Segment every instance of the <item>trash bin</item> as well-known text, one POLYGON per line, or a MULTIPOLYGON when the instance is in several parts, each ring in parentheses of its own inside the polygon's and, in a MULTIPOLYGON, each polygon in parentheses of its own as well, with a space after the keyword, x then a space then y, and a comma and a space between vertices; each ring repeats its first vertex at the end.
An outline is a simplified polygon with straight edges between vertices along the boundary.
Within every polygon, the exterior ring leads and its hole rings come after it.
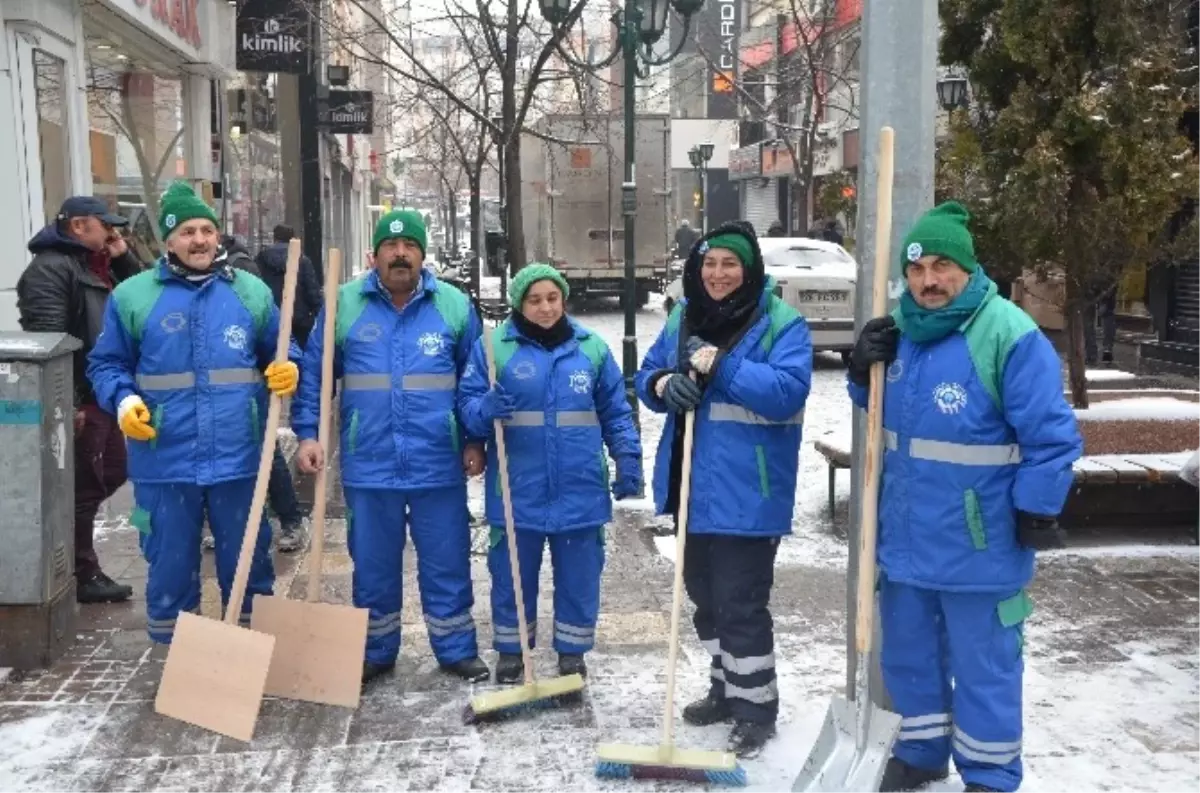
POLYGON ((0 595, 0 666, 27 669, 49 666, 72 644, 76 612, 74 569, 74 382, 73 352, 82 345, 68 334, 0 332, 0 595))

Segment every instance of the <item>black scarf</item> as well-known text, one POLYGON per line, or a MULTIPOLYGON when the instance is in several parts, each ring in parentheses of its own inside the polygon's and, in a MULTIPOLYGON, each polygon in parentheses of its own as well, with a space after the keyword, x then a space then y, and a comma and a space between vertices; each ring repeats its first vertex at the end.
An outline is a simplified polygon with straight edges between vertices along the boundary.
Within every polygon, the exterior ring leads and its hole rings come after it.
POLYGON ((514 311, 511 315, 514 326, 524 336, 547 350, 552 350, 563 344, 572 338, 574 333, 565 313, 559 319, 555 324, 547 329, 527 319, 518 311, 514 311))
POLYGON ((232 269, 227 260, 226 254, 223 249, 218 249, 214 262, 206 269, 202 270, 188 266, 173 253, 168 253, 167 258, 168 267, 172 273, 193 283, 201 283, 216 274, 232 280, 232 269))

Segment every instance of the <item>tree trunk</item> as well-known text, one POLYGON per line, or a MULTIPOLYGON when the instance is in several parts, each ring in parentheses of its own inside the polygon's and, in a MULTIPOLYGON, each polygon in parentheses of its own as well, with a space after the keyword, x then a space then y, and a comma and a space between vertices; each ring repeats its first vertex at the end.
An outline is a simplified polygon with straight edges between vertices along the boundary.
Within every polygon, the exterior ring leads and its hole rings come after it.
POLYGON ((1082 302, 1075 294, 1068 278, 1064 314, 1066 322, 1067 344, 1068 376, 1073 406, 1077 409, 1087 409, 1088 403, 1084 338, 1084 315, 1082 302))
POLYGON ((504 147, 505 159, 505 194, 508 241, 508 258, 510 273, 516 274, 526 263, 526 248, 523 231, 523 218, 520 161, 520 132, 514 132, 508 145, 504 147))

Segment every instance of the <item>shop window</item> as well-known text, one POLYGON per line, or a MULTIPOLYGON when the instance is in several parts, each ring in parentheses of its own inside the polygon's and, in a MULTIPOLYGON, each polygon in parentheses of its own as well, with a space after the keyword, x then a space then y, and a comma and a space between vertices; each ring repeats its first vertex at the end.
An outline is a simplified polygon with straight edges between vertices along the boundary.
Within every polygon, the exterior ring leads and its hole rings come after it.
POLYGON ((42 50, 34 49, 32 55, 34 86, 37 114, 44 216, 47 224, 53 219, 62 203, 71 194, 69 165, 70 159, 65 87, 67 78, 66 62, 42 50))

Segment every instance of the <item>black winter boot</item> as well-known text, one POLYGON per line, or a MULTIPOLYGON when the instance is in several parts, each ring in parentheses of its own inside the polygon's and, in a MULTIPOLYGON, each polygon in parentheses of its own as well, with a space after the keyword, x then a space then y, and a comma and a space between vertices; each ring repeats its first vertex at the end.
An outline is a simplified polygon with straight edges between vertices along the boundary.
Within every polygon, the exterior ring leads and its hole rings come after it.
POLYGON ((394 671, 395 663, 381 664, 375 664, 364 660, 362 671, 362 679, 361 686, 363 690, 373 681, 385 675, 391 674, 394 671))
POLYGON ((730 720, 732 716, 729 704, 725 698, 717 696, 711 692, 704 699, 698 700, 688 705, 683 709, 682 714, 684 721, 697 726, 705 726, 730 720))
POLYGON ((762 723, 743 720, 737 720, 732 730, 729 739, 729 747, 739 758, 748 759, 758 755, 768 740, 775 736, 776 730, 774 723, 762 723))
POLYGON ((913 766, 893 756, 888 761, 879 788, 881 792, 894 791, 912 791, 928 783, 948 778, 948 766, 943 766, 938 769, 924 769, 913 766))
POLYGON ((487 680, 490 676, 490 670, 484 661, 478 656, 448 664, 440 664, 440 668, 447 673, 454 675, 468 682, 479 682, 487 680))
POLYGON ((523 660, 521 654, 500 653, 496 666, 496 683, 501 684, 513 684, 522 682, 524 673, 523 660))
POLYGON ((76 598, 78 603, 85 604, 113 602, 122 602, 129 599, 133 593, 132 587, 119 584, 98 569, 95 573, 77 580, 77 591, 76 598))
POLYGON ((560 653, 558 657, 558 668, 561 676, 568 676, 574 674, 578 674, 585 678, 587 677, 587 668, 582 654, 574 654, 560 653))
POLYGON ((995 793, 996 789, 977 783, 967 783, 964 789, 964 793, 978 792, 989 793, 995 793))

